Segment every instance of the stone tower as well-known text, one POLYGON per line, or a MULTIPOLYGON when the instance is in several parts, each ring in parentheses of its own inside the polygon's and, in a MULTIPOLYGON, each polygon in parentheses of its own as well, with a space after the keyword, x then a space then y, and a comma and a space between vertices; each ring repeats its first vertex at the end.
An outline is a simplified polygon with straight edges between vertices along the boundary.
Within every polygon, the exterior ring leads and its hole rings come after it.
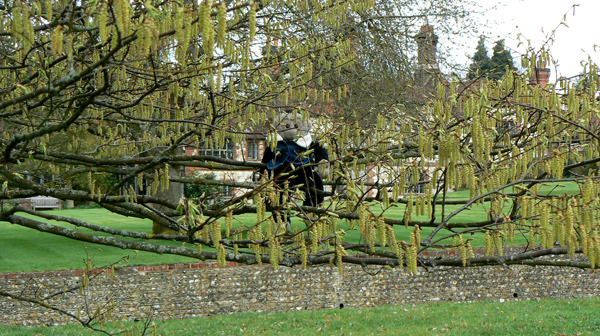
POLYGON ((441 74, 436 58, 437 50, 438 37, 435 33, 432 25, 425 24, 421 28, 419 33, 414 38, 417 43, 418 49, 418 61, 417 68, 414 75, 417 86, 431 90, 435 89, 436 86, 441 74))

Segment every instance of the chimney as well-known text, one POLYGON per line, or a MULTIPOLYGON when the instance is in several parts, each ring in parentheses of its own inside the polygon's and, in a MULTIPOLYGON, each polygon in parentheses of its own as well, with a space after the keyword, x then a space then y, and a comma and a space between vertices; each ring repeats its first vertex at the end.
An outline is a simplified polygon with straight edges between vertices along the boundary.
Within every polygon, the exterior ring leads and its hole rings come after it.
POLYGON ((437 68, 437 64, 436 57, 437 50, 438 36, 434 34, 433 25, 426 24, 421 27, 420 32, 413 38, 416 40, 418 48, 418 63, 419 67, 430 68, 437 68))
POLYGON ((538 85, 543 88, 545 88, 549 82, 550 75, 550 71, 552 71, 548 68, 537 68, 537 67, 533 69, 533 72, 529 78, 529 84, 534 85, 538 85))

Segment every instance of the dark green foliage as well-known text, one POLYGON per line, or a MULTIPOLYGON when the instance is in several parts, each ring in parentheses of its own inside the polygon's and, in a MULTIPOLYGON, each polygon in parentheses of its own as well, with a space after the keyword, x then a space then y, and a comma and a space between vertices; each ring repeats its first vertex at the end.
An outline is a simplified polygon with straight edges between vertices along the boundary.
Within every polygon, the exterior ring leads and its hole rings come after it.
POLYGON ((505 49, 504 43, 503 39, 497 41, 493 49, 493 54, 491 60, 493 67, 489 76, 489 77, 497 80, 501 79, 504 75, 507 69, 516 70, 510 51, 505 49))
POLYGON ((481 76, 486 77, 486 74, 488 74, 492 68, 492 63, 487 53, 487 49, 484 42, 484 37, 480 35, 480 38, 476 47, 476 50, 472 58, 472 62, 469 68, 469 71, 467 75, 467 79, 475 79, 481 76))
POLYGON ((505 49, 503 39, 497 41, 493 49, 493 54, 491 58, 488 55, 483 36, 481 36, 479 40, 468 71, 467 78, 471 80, 479 78, 484 78, 498 80, 502 78, 506 72, 507 67, 512 70, 516 70, 510 51, 505 49))

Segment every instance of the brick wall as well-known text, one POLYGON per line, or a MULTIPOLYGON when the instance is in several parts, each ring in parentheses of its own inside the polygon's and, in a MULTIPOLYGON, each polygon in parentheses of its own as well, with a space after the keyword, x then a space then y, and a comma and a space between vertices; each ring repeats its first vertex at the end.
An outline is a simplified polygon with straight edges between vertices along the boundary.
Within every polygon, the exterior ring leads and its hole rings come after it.
MULTIPOLYGON (((423 269, 415 276, 408 275, 401 269, 389 269, 371 266, 364 268, 353 265, 346 266, 342 277, 336 269, 325 266, 306 269, 281 267, 277 272, 270 266, 248 266, 216 268, 214 264, 197 264, 129 267, 116 270, 114 275, 104 272, 91 281, 89 288, 47 300, 48 304, 57 305, 76 315, 85 316, 86 299, 90 312, 106 304, 115 304, 113 319, 142 319, 152 314, 154 319, 181 318, 252 311, 260 312, 308 310, 347 307, 364 307, 388 304, 409 304, 434 301, 527 300, 546 298, 561 299, 600 295, 600 279, 596 271, 570 268, 515 266, 508 267, 439 268, 427 271, 423 269)), ((30 295, 36 291, 41 294, 53 289, 59 289, 78 283, 83 271, 60 271, 19 274, 0 274, 0 290, 30 295)), ((0 297, 0 325, 50 325, 72 322, 66 317, 34 305, 0 297)))

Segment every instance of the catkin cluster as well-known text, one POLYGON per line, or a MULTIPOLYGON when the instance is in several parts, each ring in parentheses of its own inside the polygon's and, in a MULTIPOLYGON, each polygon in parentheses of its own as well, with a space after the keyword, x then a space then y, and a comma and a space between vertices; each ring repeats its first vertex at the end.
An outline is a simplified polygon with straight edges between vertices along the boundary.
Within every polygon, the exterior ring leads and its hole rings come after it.
POLYGON ((569 256, 574 256, 576 249, 577 239, 577 235, 575 229, 575 216, 573 208, 574 202, 575 204, 575 199, 572 199, 572 203, 567 207, 565 215, 565 228, 563 233, 564 237, 562 239, 566 245, 568 252, 569 256))
POLYGON ((248 28, 249 30, 248 41, 252 41, 254 38, 256 31, 256 15, 257 5, 255 1, 251 0, 251 4, 250 9, 248 15, 248 28))
POLYGON ((117 21, 117 26, 122 36, 127 36, 131 20, 132 12, 133 10, 130 4, 130 0, 113 0, 113 9, 115 13, 115 17, 117 21))
POLYGON ((58 55, 62 54, 63 50, 63 26, 61 25, 57 25, 53 32, 52 39, 52 43, 51 45, 53 54, 58 55))
POLYGON ((225 217, 225 236, 228 237, 229 237, 233 226, 233 211, 228 211, 225 217))
POLYGON ((217 243, 217 262, 220 267, 224 267, 226 263, 226 253, 225 248, 223 244, 219 243, 218 245, 217 243))
POLYGON ((268 242, 269 246, 269 260, 271 264, 275 270, 278 270, 279 266, 280 256, 280 245, 273 235, 272 237, 271 235, 268 242))
POLYGON ((107 40, 107 32, 108 6, 107 2, 103 1, 102 1, 96 14, 95 21, 97 22, 99 31, 99 37, 101 42, 106 42, 107 40))
POLYGON ((199 12, 199 16, 200 26, 202 33, 203 48, 205 53, 210 60, 213 55, 215 38, 215 34, 213 24, 211 17, 212 11, 212 0, 206 0, 200 5, 199 12))
POLYGON ((261 250, 261 246, 257 243, 259 242, 263 239, 262 228, 258 225, 256 225, 248 230, 247 239, 254 241, 255 242, 250 244, 250 247, 255 254, 255 255, 258 265, 262 265, 261 250))
POLYGON ((253 200, 256 207, 257 215, 257 222, 259 223, 265 220, 266 216, 266 204, 260 194, 255 194, 253 200))
POLYGON ((396 238, 395 232, 392 226, 386 225, 387 243, 393 253, 395 253, 399 261, 403 260, 402 259, 402 255, 400 247, 398 242, 396 238))
POLYGON ((458 243, 459 249, 461 253, 461 258, 463 266, 466 267, 467 265, 467 256, 468 258, 467 251, 467 246, 463 239, 462 235, 459 235, 458 238, 458 243))
POLYGON ((407 229, 409 224, 412 220, 413 208, 413 204, 412 193, 408 198, 404 216, 404 224, 407 229))
POLYGON ((592 237, 588 238, 587 243, 586 241, 587 247, 587 252, 586 256, 587 256, 590 263, 591 268, 597 268, 600 264, 600 239, 598 239, 598 232, 597 228, 592 235, 592 237))
POLYGON ((407 272, 410 274, 416 274, 418 270, 417 269, 418 258, 417 257, 418 251, 417 234, 418 228, 414 228, 416 229, 411 232, 411 236, 410 244, 406 248, 406 254, 407 272))
POLYGON ((387 242, 387 237, 385 220, 383 215, 376 217, 376 225, 379 241, 381 245, 382 246, 386 246, 387 242))
POLYGON ((348 255, 347 251, 344 248, 342 244, 344 234, 342 230, 341 230, 335 233, 335 250, 336 262, 338 269, 339 274, 343 276, 343 257, 348 255))
POLYGON ((485 234, 485 252, 486 256, 492 256, 496 255, 503 256, 503 235, 501 231, 497 231, 487 230, 485 234))

